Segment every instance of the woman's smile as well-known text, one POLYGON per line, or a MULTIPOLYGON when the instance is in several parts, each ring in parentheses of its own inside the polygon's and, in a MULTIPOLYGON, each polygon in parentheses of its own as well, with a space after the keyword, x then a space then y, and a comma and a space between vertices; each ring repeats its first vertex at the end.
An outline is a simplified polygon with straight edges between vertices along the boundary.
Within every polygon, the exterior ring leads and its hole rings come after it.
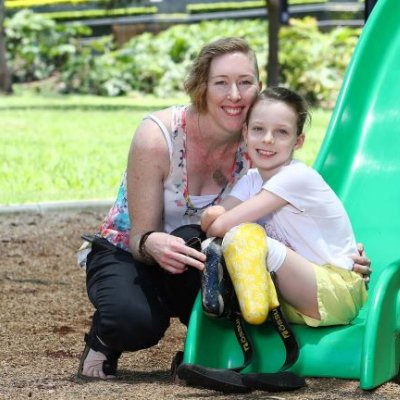
POLYGON ((237 107, 227 106, 223 106, 221 107, 224 112, 230 116, 236 116, 241 115, 245 107, 237 107))

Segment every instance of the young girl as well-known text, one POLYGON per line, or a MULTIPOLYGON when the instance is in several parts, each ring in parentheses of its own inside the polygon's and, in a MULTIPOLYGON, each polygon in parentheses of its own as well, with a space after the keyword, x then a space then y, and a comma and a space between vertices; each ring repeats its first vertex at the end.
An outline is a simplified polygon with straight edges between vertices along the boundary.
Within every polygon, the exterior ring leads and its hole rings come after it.
POLYGON ((254 166, 236 185, 221 205, 212 207, 206 210, 201 219, 202 229, 211 237, 224 237, 222 245, 225 259, 235 287, 244 318, 251 323, 261 323, 266 317, 268 310, 262 315, 251 310, 261 292, 266 291, 258 286, 263 279, 249 279, 249 266, 255 263, 261 264, 265 272, 265 260, 269 272, 275 272, 284 310, 289 321, 314 326, 347 324, 356 316, 367 297, 365 283, 360 275, 352 271, 352 255, 358 250, 350 221, 342 204, 331 188, 315 170, 292 158, 294 151, 301 148, 305 139, 303 128, 310 114, 303 98, 287 88, 276 87, 267 89, 261 93, 249 112, 246 126, 243 131, 249 154, 254 166), (246 285, 249 281, 250 289, 246 295, 240 285, 246 285), (229 267, 233 262, 234 271, 229 267))

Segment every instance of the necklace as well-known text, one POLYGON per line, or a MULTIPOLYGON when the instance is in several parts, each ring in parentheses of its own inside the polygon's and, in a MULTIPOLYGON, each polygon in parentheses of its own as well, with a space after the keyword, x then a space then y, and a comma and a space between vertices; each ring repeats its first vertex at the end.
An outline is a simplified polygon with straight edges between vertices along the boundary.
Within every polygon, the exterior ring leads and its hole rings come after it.
POLYGON ((195 207, 192 203, 189 196, 190 195, 184 196, 185 200, 186 208, 184 215, 192 217, 193 216, 207 208, 216 204, 220 199, 227 185, 225 185, 221 190, 217 196, 210 202, 204 206, 200 207, 195 207))

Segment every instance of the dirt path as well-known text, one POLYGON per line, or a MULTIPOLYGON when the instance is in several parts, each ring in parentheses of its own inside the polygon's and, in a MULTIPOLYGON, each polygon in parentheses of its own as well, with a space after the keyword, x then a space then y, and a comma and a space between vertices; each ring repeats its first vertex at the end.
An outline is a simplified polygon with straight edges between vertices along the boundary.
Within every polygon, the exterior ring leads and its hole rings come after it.
POLYGON ((254 392, 248 395, 228 396, 215 392, 180 386, 171 383, 169 375, 170 361, 175 352, 182 349, 185 329, 174 320, 162 343, 150 350, 124 354, 120 362, 120 378, 113 382, 86 382, 76 378, 76 371, 83 345, 83 336, 89 325, 92 308, 86 297, 83 272, 75 265, 75 251, 80 245, 80 233, 95 231, 102 218, 100 214, 92 212, 58 213, 52 212, 42 215, 27 214, 15 215, 0 215, 0 246, 1 250, 0 271, 0 399, 91 399, 95 400, 150 399, 279 399, 294 399, 298 400, 315 399, 364 399, 379 400, 400 398, 400 385, 389 382, 373 392, 366 393, 357 388, 357 382, 331 379, 308 379, 306 388, 296 392, 273 394, 254 392))

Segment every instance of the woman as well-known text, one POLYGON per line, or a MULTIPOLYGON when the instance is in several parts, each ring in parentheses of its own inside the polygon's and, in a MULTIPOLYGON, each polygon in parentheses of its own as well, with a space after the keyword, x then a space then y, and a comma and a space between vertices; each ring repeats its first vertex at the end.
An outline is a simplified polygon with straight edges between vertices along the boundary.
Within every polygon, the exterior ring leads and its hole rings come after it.
MULTIPOLYGON (((79 376, 105 379, 115 377, 118 359, 122 351, 135 351, 153 346, 161 339, 169 325, 170 317, 177 317, 187 326, 194 300, 200 286, 200 271, 204 268, 205 255, 186 245, 183 239, 169 233, 181 225, 199 223, 202 210, 221 201, 241 176, 247 172, 249 165, 241 135, 247 112, 261 89, 256 56, 245 40, 237 38, 225 38, 206 45, 200 52, 184 84, 192 105, 173 107, 159 111, 145 118, 136 131, 129 153, 127 170, 116 200, 93 243, 87 258, 87 288, 89 297, 96 309, 91 330, 85 337, 86 346, 81 358, 79 376)), ((369 266, 369 260, 359 256, 357 261, 369 266)), ((355 268, 363 268, 357 263, 355 268)))

